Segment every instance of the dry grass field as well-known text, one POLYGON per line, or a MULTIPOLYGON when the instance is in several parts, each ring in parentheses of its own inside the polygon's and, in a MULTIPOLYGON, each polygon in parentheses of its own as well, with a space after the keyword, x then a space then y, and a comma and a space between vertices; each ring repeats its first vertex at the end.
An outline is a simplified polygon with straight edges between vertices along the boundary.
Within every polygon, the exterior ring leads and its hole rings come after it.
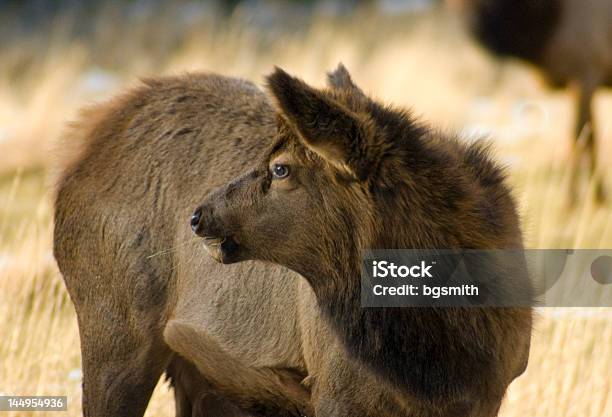
MULTIPOLYGON (((585 194, 576 208, 568 208, 566 194, 573 117, 571 91, 551 92, 530 69, 512 62, 500 65, 469 41, 452 18, 437 12, 406 16, 376 14, 364 9, 349 16, 335 17, 323 14, 303 21, 298 31, 290 21, 273 28, 239 8, 228 21, 213 21, 207 15, 170 8, 127 20, 110 8, 92 19, 91 34, 75 38, 65 29, 74 25, 75 16, 60 17, 46 30, 0 46, 0 323, 0 393, 27 395, 68 395, 68 416, 80 415, 80 370, 79 339, 75 316, 51 253, 53 163, 62 152, 55 145, 67 121, 74 119, 78 108, 138 82, 138 77, 200 70, 240 76, 259 82, 277 64, 313 83, 323 84, 324 73, 342 60, 364 90, 386 101, 412 107, 416 113, 445 129, 461 131, 467 140, 475 134, 491 134, 497 155, 506 165, 520 205, 528 248, 612 248, 612 205, 596 206, 585 194)), ((612 309, 540 309, 538 313, 528 371, 511 386, 501 417, 612 417, 612 309)), ((596 100, 603 174, 612 195, 612 94, 602 91, 596 100)), ((173 416, 172 394, 162 380, 154 395, 146 415, 173 416)))

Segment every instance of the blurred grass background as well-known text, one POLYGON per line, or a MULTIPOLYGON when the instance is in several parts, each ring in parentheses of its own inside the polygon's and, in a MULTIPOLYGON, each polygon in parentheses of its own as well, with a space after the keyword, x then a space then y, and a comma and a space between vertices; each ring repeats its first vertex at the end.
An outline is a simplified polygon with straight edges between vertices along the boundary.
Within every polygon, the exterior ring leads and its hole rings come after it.
MULTIPOLYGON (((507 166, 521 209, 528 248, 612 248, 612 206, 592 204, 588 182, 577 207, 569 208, 566 196, 574 114, 571 90, 557 92, 547 89, 534 71, 516 62, 497 62, 469 39, 456 18, 431 1, 276 1, 214 2, 177 0, 99 1, 0 1, 0 321, 0 394, 43 395, 68 395, 69 415, 80 415, 80 361, 78 331, 74 312, 51 254, 52 213, 51 188, 54 161, 61 151, 54 148, 67 122, 75 118, 78 108, 137 83, 139 77, 208 70, 261 82, 276 64, 319 86, 324 83, 324 74, 342 60, 362 89, 382 100, 409 107, 442 129, 459 131, 468 140, 475 135, 491 135, 497 155, 507 166)), ((602 309, 543 309, 538 312, 529 370, 511 386, 501 416, 599 417, 612 416, 612 310, 602 309)), ((596 118, 608 194, 612 193, 612 168, 609 162, 612 138, 612 96, 603 90, 596 98, 596 118)), ((173 396, 161 381, 147 412, 151 416, 173 416, 173 396)))

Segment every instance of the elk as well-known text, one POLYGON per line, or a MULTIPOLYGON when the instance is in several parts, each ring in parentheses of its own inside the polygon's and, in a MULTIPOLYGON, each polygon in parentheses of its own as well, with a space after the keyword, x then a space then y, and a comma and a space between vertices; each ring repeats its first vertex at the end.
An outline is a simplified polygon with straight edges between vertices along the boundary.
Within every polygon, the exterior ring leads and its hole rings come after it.
POLYGON ((73 129, 75 152, 63 165, 55 205, 54 253, 77 313, 81 341, 84 416, 142 416, 158 379, 165 371, 174 388, 178 416, 248 416, 495 417, 507 387, 527 366, 531 331, 530 307, 360 308, 358 268, 363 248, 522 248, 522 236, 514 202, 501 169, 492 161, 483 143, 464 144, 413 119, 407 111, 379 104, 361 92, 342 64, 328 76, 328 88, 317 89, 277 68, 268 78, 268 94, 246 81, 206 73, 155 79, 107 103, 87 110, 73 129))
POLYGON ((576 196, 578 189, 578 169, 582 161, 586 160, 590 174, 595 182, 595 199, 602 202, 605 198, 604 184, 597 170, 598 153, 592 110, 594 94, 599 87, 612 87, 612 3, 608 0, 449 0, 465 17, 470 30, 483 45, 497 55, 518 58, 539 68, 553 87, 561 87, 572 84, 578 92, 574 137, 572 172, 570 186, 570 198, 576 196))

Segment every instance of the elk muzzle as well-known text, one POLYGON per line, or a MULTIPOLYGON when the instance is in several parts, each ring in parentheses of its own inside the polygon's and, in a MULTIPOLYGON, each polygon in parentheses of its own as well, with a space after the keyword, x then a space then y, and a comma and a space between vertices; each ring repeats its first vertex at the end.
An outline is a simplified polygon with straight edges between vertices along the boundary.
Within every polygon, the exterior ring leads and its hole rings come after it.
POLYGON ((226 264, 233 263, 239 261, 238 256, 238 245, 235 239, 222 224, 218 216, 215 216, 215 209, 213 203, 206 203, 195 210, 190 220, 190 224, 193 232, 198 236, 202 237, 207 251, 216 261, 226 264))

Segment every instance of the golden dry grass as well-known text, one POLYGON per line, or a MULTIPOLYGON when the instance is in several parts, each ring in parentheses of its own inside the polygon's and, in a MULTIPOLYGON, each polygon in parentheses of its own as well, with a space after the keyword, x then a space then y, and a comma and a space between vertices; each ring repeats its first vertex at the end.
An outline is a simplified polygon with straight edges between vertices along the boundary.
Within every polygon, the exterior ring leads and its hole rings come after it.
MULTIPOLYGON (((528 247, 544 248, 612 248, 612 206, 596 206, 587 198, 575 209, 568 209, 565 198, 572 117, 570 94, 549 92, 532 72, 517 64, 506 65, 500 75, 499 66, 469 42, 449 18, 436 14, 406 18, 376 16, 363 10, 349 18, 316 18, 297 33, 285 30, 282 34, 249 25, 238 15, 226 23, 213 25, 205 19, 188 27, 172 28, 161 15, 137 24, 111 26, 115 16, 110 10, 93 21, 99 28, 91 39, 78 41, 62 33, 67 21, 58 21, 50 36, 34 37, 0 51, 0 150, 0 321, 0 394, 68 395, 70 416, 80 414, 80 364, 78 331, 74 312, 51 254, 52 211, 48 181, 50 150, 66 121, 74 117, 77 107, 135 82, 136 76, 206 70, 241 76, 257 81, 276 64, 312 82, 322 84, 325 72, 342 60, 352 72, 356 81, 367 91, 387 101, 412 107, 423 117, 447 129, 486 130, 496 139, 496 153, 507 165, 521 208, 528 247), (179 41, 170 44, 164 36, 179 31, 179 41), (112 68, 113 73, 95 69, 112 68)), ((603 309, 542 309, 536 322, 529 370, 512 385, 501 413, 503 417, 541 416, 612 417, 611 381, 612 369, 612 310, 603 309)), ((603 92, 596 101, 603 155, 610 155, 612 127, 606 117, 612 110, 612 98, 603 92)), ((172 395, 161 382, 149 406, 148 415, 173 416, 172 395)), ((612 168, 607 164, 603 173, 612 188, 612 168)))

